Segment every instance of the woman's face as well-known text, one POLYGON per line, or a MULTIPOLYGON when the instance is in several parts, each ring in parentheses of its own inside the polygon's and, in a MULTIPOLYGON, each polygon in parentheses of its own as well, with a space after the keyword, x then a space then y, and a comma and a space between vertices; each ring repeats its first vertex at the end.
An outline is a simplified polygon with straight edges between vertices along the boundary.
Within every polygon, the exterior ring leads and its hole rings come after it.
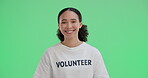
POLYGON ((58 25, 61 32, 64 36, 64 38, 77 38, 78 36, 79 28, 83 27, 82 26, 82 23, 80 22, 79 21, 78 15, 72 11, 66 10, 68 11, 66 11, 60 16, 59 23, 58 25))

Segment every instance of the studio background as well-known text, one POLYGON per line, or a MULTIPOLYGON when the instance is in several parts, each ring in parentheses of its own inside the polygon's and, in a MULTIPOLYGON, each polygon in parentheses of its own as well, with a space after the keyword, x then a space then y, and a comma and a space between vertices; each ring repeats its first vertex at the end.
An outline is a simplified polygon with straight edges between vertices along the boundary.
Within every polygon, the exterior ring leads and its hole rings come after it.
POLYGON ((57 39, 56 32, 58 27, 57 22, 57 16, 60 10, 66 7, 73 7, 78 9, 82 14, 82 23, 88 25, 89 36, 87 43, 99 49, 103 57, 106 67, 111 78, 148 78, 148 19, 148 0, 0 0, 0 78, 32 78, 41 57, 45 50, 50 47, 59 42, 58 37, 57 39))

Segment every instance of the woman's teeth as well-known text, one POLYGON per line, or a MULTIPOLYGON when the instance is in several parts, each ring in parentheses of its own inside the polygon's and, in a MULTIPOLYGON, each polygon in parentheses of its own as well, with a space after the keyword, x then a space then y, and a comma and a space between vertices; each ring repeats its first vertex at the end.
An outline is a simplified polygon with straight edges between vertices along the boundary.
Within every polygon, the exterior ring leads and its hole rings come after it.
POLYGON ((64 31, 68 34, 74 33, 73 32, 73 30, 68 30, 70 31, 64 31))

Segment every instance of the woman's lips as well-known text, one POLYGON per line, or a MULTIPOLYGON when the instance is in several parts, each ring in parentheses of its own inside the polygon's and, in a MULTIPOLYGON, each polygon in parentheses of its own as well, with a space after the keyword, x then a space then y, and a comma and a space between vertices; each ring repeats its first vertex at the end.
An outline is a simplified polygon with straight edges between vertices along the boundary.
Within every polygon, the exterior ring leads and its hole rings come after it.
POLYGON ((65 32, 68 34, 72 34, 75 30, 66 30, 65 32))

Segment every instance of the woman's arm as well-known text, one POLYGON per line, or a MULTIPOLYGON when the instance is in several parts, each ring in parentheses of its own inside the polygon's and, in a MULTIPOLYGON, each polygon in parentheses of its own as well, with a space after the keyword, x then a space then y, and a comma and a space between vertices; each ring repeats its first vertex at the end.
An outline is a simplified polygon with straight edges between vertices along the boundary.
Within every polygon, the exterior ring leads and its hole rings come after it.
POLYGON ((53 78, 52 75, 52 70, 50 60, 49 54, 48 56, 47 52, 45 52, 42 57, 35 72, 33 78, 53 78))
POLYGON ((94 68, 94 74, 93 78, 109 78, 109 76, 104 63, 102 56, 99 51, 95 56, 94 59, 95 59, 94 63, 95 61, 94 65, 95 63, 94 68))

